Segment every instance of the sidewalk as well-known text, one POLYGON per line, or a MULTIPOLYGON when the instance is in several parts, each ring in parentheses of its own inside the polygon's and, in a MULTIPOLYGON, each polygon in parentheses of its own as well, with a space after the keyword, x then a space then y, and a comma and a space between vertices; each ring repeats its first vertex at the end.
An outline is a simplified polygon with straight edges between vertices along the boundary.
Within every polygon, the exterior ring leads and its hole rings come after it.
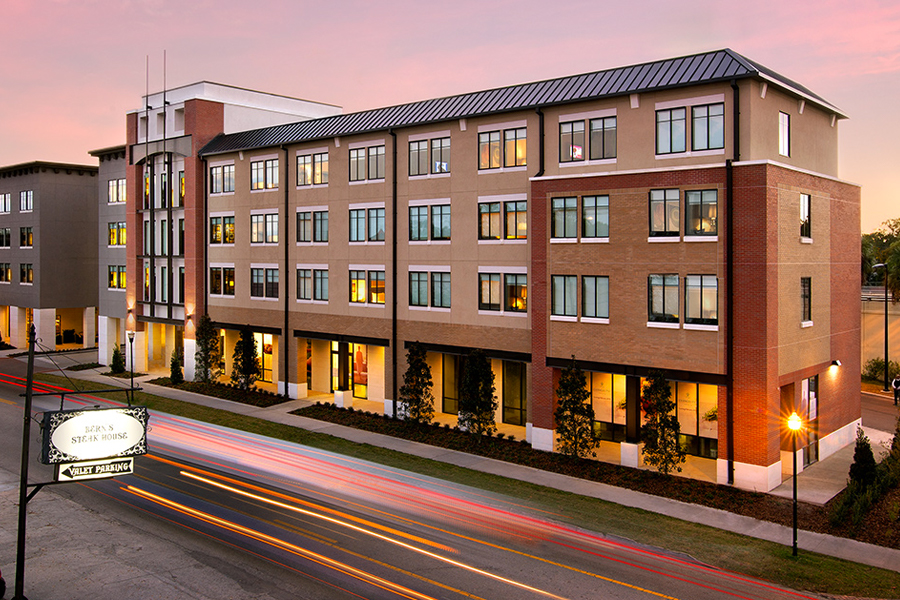
MULTIPOLYGON (((400 452, 612 502, 789 546, 793 537, 791 528, 730 513, 726 511, 690 504, 603 484, 410 441, 290 414, 294 410, 312 404, 311 400, 292 400, 266 409, 146 383, 150 380, 169 373, 156 373, 135 378, 135 383, 151 394, 250 416, 400 452)), ((800 530, 798 534, 798 548, 856 562, 900 572, 900 551, 843 538, 800 530)), ((845 486, 853 454, 852 444, 833 455, 808 467, 798 475, 798 499, 823 505, 845 486)), ((116 385, 117 380, 89 371, 68 372, 69 377, 116 385)), ((864 427, 877 454, 880 442, 891 439, 892 434, 864 427)), ((780 496, 792 497, 792 483, 790 478, 770 493, 780 496)), ((119 386, 128 387, 128 380, 119 380, 119 386)))

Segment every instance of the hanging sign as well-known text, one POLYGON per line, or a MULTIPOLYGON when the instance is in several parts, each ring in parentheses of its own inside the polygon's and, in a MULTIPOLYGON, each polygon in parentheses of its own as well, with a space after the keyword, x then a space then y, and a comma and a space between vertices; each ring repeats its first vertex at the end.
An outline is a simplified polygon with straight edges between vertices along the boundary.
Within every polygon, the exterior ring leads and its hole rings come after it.
POLYGON ((56 480, 62 482, 89 479, 109 478, 134 473, 134 457, 129 457, 108 459, 97 461, 90 461, 75 463, 59 463, 56 480))
POLYGON ((146 434, 148 415, 146 407, 133 405, 133 407, 45 412, 43 420, 43 438, 41 462, 47 464, 57 464, 140 455, 146 454, 146 434))

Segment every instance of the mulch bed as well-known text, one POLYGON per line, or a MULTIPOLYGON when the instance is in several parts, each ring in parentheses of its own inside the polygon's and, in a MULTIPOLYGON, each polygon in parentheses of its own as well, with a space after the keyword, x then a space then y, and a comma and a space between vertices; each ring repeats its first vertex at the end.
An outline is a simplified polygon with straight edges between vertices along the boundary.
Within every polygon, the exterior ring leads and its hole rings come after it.
POLYGON ((244 390, 229 384, 218 383, 184 382, 177 384, 172 384, 171 379, 166 377, 152 380, 148 383, 179 389, 204 395, 233 401, 258 407, 265 408, 285 402, 288 398, 266 391, 255 388, 244 390))

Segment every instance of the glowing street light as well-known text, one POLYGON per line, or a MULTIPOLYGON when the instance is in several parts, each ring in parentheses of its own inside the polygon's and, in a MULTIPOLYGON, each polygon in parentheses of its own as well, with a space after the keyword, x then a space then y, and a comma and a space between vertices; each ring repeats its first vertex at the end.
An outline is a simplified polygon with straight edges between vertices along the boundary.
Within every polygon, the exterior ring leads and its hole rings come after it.
POLYGON ((796 440, 799 432, 802 427, 802 420, 795 410, 787 419, 787 425, 791 432, 792 442, 793 478, 793 525, 792 548, 792 555, 796 557, 798 555, 797 538, 798 523, 797 512, 797 456, 796 458, 797 446, 796 440))

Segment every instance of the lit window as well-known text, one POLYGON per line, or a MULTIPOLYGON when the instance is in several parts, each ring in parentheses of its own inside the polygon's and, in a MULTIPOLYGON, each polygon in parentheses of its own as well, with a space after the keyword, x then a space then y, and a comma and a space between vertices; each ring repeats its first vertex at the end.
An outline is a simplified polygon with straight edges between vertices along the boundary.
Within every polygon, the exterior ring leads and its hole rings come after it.
POLYGON ((559 150, 560 154, 559 159, 560 163, 579 161, 585 161, 585 128, 584 121, 574 121, 570 122, 560 123, 559 128, 559 150))
POLYGON ((695 236, 717 235, 717 190, 689 190, 685 192, 686 214, 686 235, 695 236))
POLYGON ((489 203, 478 203, 480 223, 479 228, 479 239, 500 239, 501 235, 501 227, 500 202, 491 202, 489 203))
POLYGON ((300 186, 312 185, 312 155, 301 155, 297 157, 297 185, 300 186))
POLYGON ((713 325, 718 324, 717 315, 718 302, 717 289, 717 279, 715 275, 690 275, 685 278, 685 323, 713 325))
POLYGON ((20 227, 20 247, 33 247, 33 227, 20 227))
POLYGON ((789 157, 791 149, 791 138, 790 115, 783 112, 779 112, 779 154, 783 156, 789 157))
POLYGON ((498 169, 501 165, 501 131, 493 131, 491 132, 479 133, 479 169, 498 169))
POLYGON ((0 282, 9 283, 11 282, 11 263, 0 263, 0 282))
POLYGON ((210 268, 209 291, 211 295, 222 295, 222 268, 212 267, 214 268, 210 268))
POLYGON ((527 201, 510 201, 504 203, 505 221, 506 226, 505 233, 505 239, 527 239, 527 201))
POLYGON ((26 264, 22 263, 24 264, 20 264, 20 283, 28 284, 32 284, 34 277, 33 268, 33 264, 26 264))
POLYGON ((678 236, 680 232, 679 227, 679 205, 680 193, 678 189, 659 189, 650 191, 650 236, 678 236))
POLYGON ((479 273, 479 310, 496 311, 501 311, 501 293, 500 274, 490 273, 479 273))
POLYGON ((385 271, 369 271, 368 274, 369 296, 369 303, 378 304, 385 304, 385 271))
POLYGON ((0 228, 0 248, 9 248, 11 245, 11 228, 8 227, 4 228, 0 228))
POLYGON ((221 244, 223 239, 222 232, 222 217, 210 217, 210 244, 221 244))
POLYGON ((656 111, 656 122, 657 126, 656 137, 656 154, 680 153, 686 150, 685 136, 686 126, 686 108, 678 108, 656 111))
POLYGON ((527 276, 523 274, 505 274, 505 310, 513 312, 527 312, 527 276))
POLYGON ((724 148, 724 103, 712 104, 692 107, 692 150, 700 150, 719 149, 724 148))
POLYGON ((808 194, 800 194, 800 236, 804 238, 811 238, 811 196, 808 194))
POLYGON ((679 290, 678 281, 678 276, 673 274, 657 275, 649 275, 648 281, 649 293, 649 301, 648 320, 654 322, 678 322, 679 318, 678 307, 679 290))
POLYGON ((504 131, 504 167, 526 166, 526 128, 517 128, 515 129, 509 129, 504 131))
POLYGON ((350 270, 350 303, 366 303, 367 296, 366 291, 366 286, 367 276, 366 271, 360 270, 350 270))

